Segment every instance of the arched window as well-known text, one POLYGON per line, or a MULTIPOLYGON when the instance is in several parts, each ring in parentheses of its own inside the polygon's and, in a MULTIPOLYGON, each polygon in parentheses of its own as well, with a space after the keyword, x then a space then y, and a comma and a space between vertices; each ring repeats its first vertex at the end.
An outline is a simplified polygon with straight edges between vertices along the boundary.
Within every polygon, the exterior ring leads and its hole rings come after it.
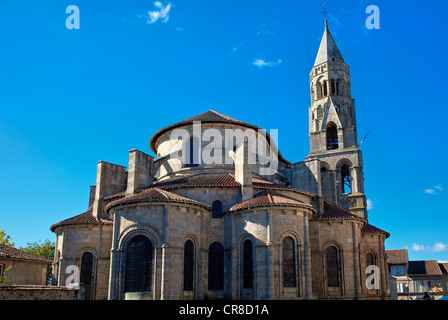
POLYGON ((222 205, 221 201, 217 200, 212 203, 212 218, 222 218, 222 205))
POLYGON ((351 179, 350 170, 348 166, 346 164, 341 167, 341 173, 342 189, 342 193, 351 193, 351 179))
POLYGON ((332 246, 331 246, 326 249, 325 255, 326 263, 326 267, 327 281, 328 287, 339 287, 339 266, 338 251, 336 247, 332 246))
POLYGON ((323 87, 323 96, 327 96, 327 82, 328 81, 324 80, 322 85, 323 87))
POLYGON ((323 94, 322 91, 322 84, 319 82, 317 82, 316 85, 317 92, 317 96, 318 100, 320 97, 321 99, 323 94))
POLYGON ((142 292, 151 290, 152 270, 152 264, 153 246, 151 241, 146 237, 142 235, 139 235, 134 237, 127 247, 126 260, 126 292, 142 292))
POLYGON ((193 291, 194 277, 194 245, 192 241, 188 239, 185 243, 184 248, 184 291, 193 291))
POLYGON ((253 252, 252 241, 248 239, 244 241, 243 246, 243 289, 253 289, 253 252))
POLYGON ((316 110, 317 110, 317 114, 316 117, 318 118, 322 118, 323 115, 323 111, 321 106, 319 105, 316 110))
POLYGON ((90 300, 94 297, 92 297, 93 289, 92 291, 93 269, 93 254, 90 252, 86 252, 82 255, 81 262, 80 280, 81 284, 83 284, 85 292, 84 296, 85 300, 90 300))
POLYGON ((210 245, 209 250, 208 273, 208 290, 224 290, 224 248, 222 244, 218 242, 215 242, 210 245))
POLYGON ((332 123, 327 127, 326 132, 326 134, 327 150, 331 150, 338 149, 338 136, 336 124, 332 123))
POLYGON ((283 287, 296 287, 296 264, 295 249, 295 245, 294 240, 290 237, 286 237, 283 241, 282 254, 283 252, 282 259, 283 283, 283 287))
POLYGON ((186 159, 185 167, 194 167, 199 166, 199 143, 197 138, 191 137, 188 141, 188 155, 186 159))
POLYGON ((375 265, 374 257, 372 253, 371 254, 370 252, 366 254, 366 267, 373 265, 375 265))
POLYGON ((338 95, 342 92, 340 86, 341 88, 341 83, 340 79, 337 79, 336 82, 336 94, 338 95))

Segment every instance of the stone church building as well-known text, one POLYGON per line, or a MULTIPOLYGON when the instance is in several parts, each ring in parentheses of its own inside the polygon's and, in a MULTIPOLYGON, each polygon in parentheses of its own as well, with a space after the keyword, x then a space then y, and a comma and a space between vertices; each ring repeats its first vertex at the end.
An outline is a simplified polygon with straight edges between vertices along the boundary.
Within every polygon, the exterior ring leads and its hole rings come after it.
POLYGON ((65 285, 70 274, 67 268, 74 265, 78 267, 82 292, 85 299, 371 299, 388 299, 390 295, 384 243, 389 234, 369 224, 364 186, 362 153, 358 146, 355 106, 352 96, 349 70, 325 22, 325 29, 314 65, 310 73, 311 105, 309 109, 309 128, 310 152, 304 161, 293 163, 283 158, 279 150, 268 162, 263 154, 272 154, 275 150, 273 139, 256 126, 211 110, 162 128, 148 142, 155 157, 134 149, 129 151, 128 167, 102 161, 98 162, 96 185, 91 187, 89 206, 86 212, 52 225, 50 229, 57 235, 53 275, 57 285, 65 285), (221 147, 215 148, 214 162, 195 161, 196 149, 206 154, 205 132, 225 137, 221 147), (245 134, 243 139, 229 139, 225 133, 239 131, 245 134), (254 136, 266 150, 258 148, 252 163, 254 136), (202 143, 194 140, 198 125, 202 143), (189 146, 179 150, 179 143, 189 146))

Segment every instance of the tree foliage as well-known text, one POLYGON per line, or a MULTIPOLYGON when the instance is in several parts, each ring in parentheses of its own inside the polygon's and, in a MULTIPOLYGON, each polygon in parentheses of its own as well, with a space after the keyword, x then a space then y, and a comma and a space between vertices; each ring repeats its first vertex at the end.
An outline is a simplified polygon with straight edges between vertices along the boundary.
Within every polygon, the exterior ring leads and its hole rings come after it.
POLYGON ((0 230, 0 244, 5 245, 12 247, 14 247, 15 243, 14 242, 10 242, 11 237, 10 236, 6 234, 5 230, 0 230))
MULTIPOLYGON (((39 256, 46 258, 50 260, 54 260, 55 244, 55 243, 47 239, 47 240, 43 241, 39 241, 32 243, 27 242, 27 246, 19 249, 23 251, 34 255, 39 256)), ((52 266, 47 267, 47 275, 46 280, 47 284, 50 284, 52 277, 52 266)))

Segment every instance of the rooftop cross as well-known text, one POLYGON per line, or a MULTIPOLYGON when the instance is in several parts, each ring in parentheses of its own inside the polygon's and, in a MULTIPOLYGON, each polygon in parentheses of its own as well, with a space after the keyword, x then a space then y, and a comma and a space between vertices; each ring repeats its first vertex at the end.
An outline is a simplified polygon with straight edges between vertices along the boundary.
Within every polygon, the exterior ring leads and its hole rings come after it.
POLYGON ((324 11, 321 13, 324 14, 325 19, 325 23, 327 23, 327 16, 328 10, 327 12, 326 6, 327 6, 325 2, 323 6, 324 7, 324 11))

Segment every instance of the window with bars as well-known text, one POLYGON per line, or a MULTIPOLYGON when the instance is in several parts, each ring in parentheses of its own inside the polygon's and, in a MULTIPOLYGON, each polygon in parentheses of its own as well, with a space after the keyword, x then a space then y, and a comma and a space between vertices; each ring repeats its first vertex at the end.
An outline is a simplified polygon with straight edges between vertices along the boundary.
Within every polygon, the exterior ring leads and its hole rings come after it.
POLYGON ((243 289, 253 289, 253 252, 252 241, 248 239, 244 241, 243 246, 243 289))
POLYGON ((326 249, 326 267, 327 279, 328 287, 339 287, 339 270, 338 251, 336 247, 332 246, 331 246, 326 249))
POLYGON ((224 290, 224 248, 222 244, 218 242, 215 242, 210 245, 209 250, 208 273, 208 290, 224 290))
POLYGON ((142 235, 139 235, 134 237, 127 247, 126 262, 126 292, 143 292, 151 290, 152 270, 152 264, 153 246, 151 241, 146 237, 142 235))
POLYGON ((282 263, 283 271, 283 287, 296 287, 296 270, 295 245, 294 240, 290 237, 286 237, 283 241, 283 247, 282 245, 283 255, 283 259, 282 263))
POLYGON ((84 297, 85 300, 91 300, 93 291, 92 285, 93 271, 93 254, 90 252, 85 252, 82 256, 81 261, 80 282, 80 283, 84 285, 85 292, 84 297))
POLYGON ((192 241, 188 239, 185 243, 184 248, 184 291, 193 291, 194 279, 194 245, 192 241))

